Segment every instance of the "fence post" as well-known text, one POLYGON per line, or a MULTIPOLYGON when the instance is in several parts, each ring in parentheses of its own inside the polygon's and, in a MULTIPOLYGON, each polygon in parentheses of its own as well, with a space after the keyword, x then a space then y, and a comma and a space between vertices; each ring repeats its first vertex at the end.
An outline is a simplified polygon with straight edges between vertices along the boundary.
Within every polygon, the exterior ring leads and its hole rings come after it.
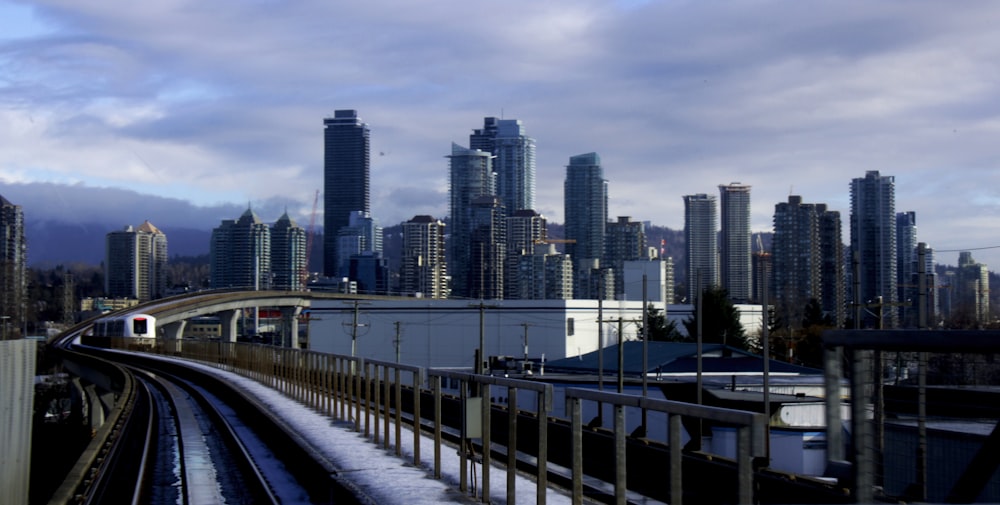
POLYGON ((374 419, 373 442, 378 446, 380 442, 381 408, 381 388, 382 386, 379 374, 379 365, 373 363, 373 381, 374 379, 373 390, 374 397, 373 401, 374 407, 374 419))
MULTIPOLYGON (((582 442, 582 417, 581 400, 577 398, 567 398, 567 406, 571 416, 571 436, 572 458, 572 503, 575 505, 581 505, 583 502, 583 465, 582 442)), ((672 502, 672 505, 678 504, 681 502, 672 502)))
POLYGON ((675 414, 670 414, 668 422, 668 436, 670 467, 669 473, 670 485, 671 504, 682 504, 683 492, 682 467, 683 463, 682 458, 682 416, 675 414))
POLYGON ((393 401, 395 406, 395 444, 396 442, 395 454, 398 456, 402 456, 401 437, 402 413, 401 396, 401 371, 399 368, 395 368, 395 374, 394 397, 393 401))
POLYGON ((753 474, 752 465, 751 436, 751 428, 748 426, 741 426, 737 428, 737 450, 738 494, 738 504, 753 504, 753 474))
POLYGON ((442 417, 441 406, 442 402, 441 395, 441 377, 438 375, 431 376, 434 401, 434 476, 437 480, 441 478, 441 454, 442 432, 442 417))
POLYGON ((390 370, 388 366, 384 366, 383 369, 384 378, 383 385, 384 390, 383 401, 384 407, 383 411, 384 419, 384 424, 383 428, 384 432, 383 443, 383 448, 388 449, 390 445, 390 430, 391 418, 390 403, 391 391, 390 370))
POLYGON ((517 420, 517 388, 507 386, 508 396, 508 432, 507 455, 507 475, 506 482, 508 502, 515 496, 516 486, 517 420))
POLYGON ((625 409, 623 405, 616 403, 613 408, 614 412, 615 463, 615 502, 619 505, 626 505, 626 500, 627 481, 626 478, 626 448, 625 444, 626 440, 625 409))
POLYGON ((423 376, 422 369, 418 369, 412 373, 413 379, 413 449, 414 453, 413 458, 413 464, 418 467, 420 466, 420 449, 421 427, 421 410, 420 406, 421 398, 421 392, 423 376))
POLYGON ((489 503, 490 499, 490 492, 491 440, 491 421, 490 417, 492 403, 490 397, 491 385, 483 382, 480 386, 482 405, 481 413, 482 419, 482 460, 481 467, 482 479, 481 486, 482 490, 481 499, 482 503, 489 503))
POLYGON ((536 497, 536 504, 543 505, 546 503, 547 482, 547 433, 548 413, 551 408, 552 396, 553 389, 551 385, 546 385, 543 390, 537 394, 538 411, 538 433, 539 439, 537 463, 537 473, 536 480, 537 484, 536 497))

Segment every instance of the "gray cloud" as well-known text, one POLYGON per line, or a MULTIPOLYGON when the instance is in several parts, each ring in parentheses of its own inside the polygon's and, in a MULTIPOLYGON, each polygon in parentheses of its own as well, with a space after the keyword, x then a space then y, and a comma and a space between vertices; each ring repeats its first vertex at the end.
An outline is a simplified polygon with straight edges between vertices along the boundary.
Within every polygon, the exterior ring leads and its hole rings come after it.
MULTIPOLYGON (((49 30, 0 42, 0 178, 8 184, 82 184, 91 189, 116 187, 165 196, 156 205, 240 211, 249 202, 281 202, 301 221, 310 211, 315 190, 322 187, 322 117, 339 108, 356 108, 373 129, 373 211, 386 226, 425 212, 441 217, 446 210, 447 153, 451 141, 463 144, 485 116, 519 117, 538 144, 538 209, 554 221, 562 221, 562 183, 568 156, 593 151, 602 155, 610 185, 611 213, 681 228, 683 194, 716 192, 718 184, 739 181, 753 185, 753 227, 768 230, 774 205, 793 192, 812 202, 827 202, 847 219, 849 180, 874 169, 897 177, 897 211, 916 210, 921 239, 941 250, 999 245, 994 218, 1000 198, 997 91, 1000 51, 995 34, 1000 7, 986 2, 964 10, 937 2, 888 3, 763 1, 750 3, 581 1, 481 3, 320 2, 144 2, 141 8, 120 2, 69 3, 41 0, 26 4, 49 30)), ((191 219, 190 227, 211 227, 224 217, 199 210, 178 212, 168 219, 191 219)), ((89 203, 61 193, 59 205, 86 215, 89 203)), ((1000 265, 1000 249, 976 253, 979 260, 1000 265)))

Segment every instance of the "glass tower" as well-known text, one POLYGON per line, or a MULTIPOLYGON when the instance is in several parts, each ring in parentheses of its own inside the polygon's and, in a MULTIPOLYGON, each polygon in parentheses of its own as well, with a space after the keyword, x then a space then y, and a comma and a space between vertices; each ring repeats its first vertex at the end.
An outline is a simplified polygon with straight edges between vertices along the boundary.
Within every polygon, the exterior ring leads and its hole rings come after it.
POLYGON ((579 278, 576 274, 586 268, 590 268, 603 257, 605 246, 605 231, 608 218, 608 203, 607 182, 604 178, 600 157, 594 152, 571 157, 566 168, 566 176, 564 184, 564 214, 566 246, 565 251, 570 257, 575 269, 574 298, 584 298, 590 290, 580 285, 579 278))
POLYGON ((370 212, 370 138, 368 125, 362 121, 355 110, 336 110, 333 118, 324 118, 324 275, 330 277, 339 275, 338 254, 338 231, 349 224, 349 217, 352 211, 370 212))
POLYGON ((705 288, 718 285, 719 267, 717 245, 717 214, 716 197, 705 194, 684 195, 685 209, 685 224, 684 233, 686 248, 687 280, 687 296, 689 303, 693 303, 705 288))
POLYGON ((735 303, 747 303, 751 296, 751 241, 750 218, 750 186, 738 183, 734 183, 720 186, 721 231, 720 236, 720 286, 727 290, 730 299, 735 303))
POLYGON ((898 312, 895 308, 898 302, 897 279, 897 248, 896 219, 894 193, 894 176, 881 176, 878 171, 868 171, 864 178, 854 178, 851 183, 851 213, 850 218, 851 262, 855 277, 853 281, 855 287, 852 291, 852 302, 856 308, 866 305, 882 304, 882 322, 871 314, 879 311, 855 310, 855 317, 860 313, 862 327, 873 327, 896 328, 898 324, 898 312))
POLYGON ((498 119, 494 117, 485 117, 483 129, 476 129, 470 136, 470 149, 478 149, 494 155, 492 169, 496 176, 497 184, 496 193, 508 213, 535 208, 535 140, 527 136, 522 121, 514 119, 498 119))

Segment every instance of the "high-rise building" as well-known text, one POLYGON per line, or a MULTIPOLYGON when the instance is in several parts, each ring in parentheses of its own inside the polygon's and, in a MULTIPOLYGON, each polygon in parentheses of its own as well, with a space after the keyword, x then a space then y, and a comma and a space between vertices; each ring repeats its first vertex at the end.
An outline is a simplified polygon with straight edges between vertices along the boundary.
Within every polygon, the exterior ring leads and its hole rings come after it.
POLYGON ((917 230, 915 213, 914 211, 896 213, 897 251, 897 286, 898 292, 897 299, 901 302, 898 308, 900 326, 904 328, 916 328, 918 324, 917 298, 919 292, 917 274, 917 230))
POLYGON ((146 220, 138 229, 127 225, 123 230, 111 232, 106 235, 105 278, 105 295, 112 298, 129 298, 145 301, 161 298, 166 295, 167 238, 165 234, 146 220))
POLYGON ((514 295, 515 299, 527 300, 556 299, 568 300, 572 298, 572 284, 573 268, 568 256, 557 251, 554 244, 542 244, 533 249, 533 255, 520 255, 515 269, 517 275, 516 284, 518 290, 514 295))
MULTIPOLYGON (((578 299, 591 298, 585 284, 591 276, 583 273, 600 267, 599 263, 604 253, 605 229, 608 218, 608 184, 604 177, 600 158, 595 152, 570 157, 564 184, 564 205, 565 239, 569 241, 564 248, 574 265, 574 297, 578 299)), ((613 285, 607 288, 613 292, 613 285)))
POLYGON ((775 205, 774 222, 774 235, 772 241, 772 290, 769 300, 775 306, 778 317, 793 328, 799 328, 804 318, 806 305, 812 300, 816 300, 829 320, 838 326, 843 324, 843 266, 840 234, 839 213, 827 210, 826 204, 804 204, 800 196, 790 195, 788 201, 775 205))
POLYGON ((403 236, 402 269, 400 275, 400 284, 403 295, 431 298, 447 298, 449 294, 447 278, 447 267, 445 250, 445 223, 426 215, 418 215, 403 224, 403 236))
POLYGON ((494 117, 485 117, 483 129, 476 129, 470 136, 470 149, 478 149, 493 154, 492 170, 496 175, 496 193, 509 213, 535 208, 535 140, 527 136, 522 121, 514 119, 498 119, 494 117))
POLYGON ((353 211, 349 213, 348 224, 337 231, 338 265, 337 276, 349 276, 348 270, 351 256, 369 253, 381 253, 383 241, 382 229, 377 220, 369 215, 369 213, 361 211, 353 211))
POLYGON ((22 207, 14 204, 0 195, 0 313, 10 318, 2 321, 7 337, 12 336, 17 328, 23 328, 26 315, 27 301, 27 244, 24 231, 25 227, 22 207))
POLYGON ((249 207, 238 220, 223 220, 220 226, 214 229, 212 233, 210 253, 210 280, 212 288, 271 289, 271 242, 270 229, 249 207))
POLYGON ((504 299, 522 299, 526 291, 519 283, 524 277, 519 274, 518 270, 522 257, 533 257, 536 247, 548 249, 545 243, 547 239, 547 222, 545 217, 530 209, 522 209, 515 212, 507 218, 506 228, 507 232, 505 267, 504 294, 504 299))
POLYGON ((852 280, 857 289, 852 289, 852 302, 858 306, 880 304, 883 310, 871 311, 860 310, 862 327, 898 328, 898 312, 894 309, 898 303, 897 272, 896 218, 894 192, 894 177, 880 175, 879 171, 868 171, 864 178, 854 178, 851 184, 851 214, 850 218, 851 234, 851 264, 856 277, 852 280), (883 321, 879 321, 871 312, 882 314, 883 321))
POLYGON ((750 185, 732 183, 728 185, 720 185, 720 211, 721 219, 720 246, 720 286, 727 291, 730 299, 735 303, 747 303, 751 297, 751 241, 750 218, 750 185))
POLYGON ((715 197, 707 194, 684 195, 685 209, 685 222, 684 233, 686 252, 687 299, 693 304, 698 297, 707 287, 718 286, 719 267, 717 241, 717 210, 715 197))
POLYGON ((980 327, 989 322, 989 274, 987 265, 976 262, 972 257, 971 252, 964 251, 959 253, 958 266, 955 281, 955 302, 952 309, 952 318, 957 322, 968 327, 980 327))
POLYGON ((488 299, 503 299, 504 291, 504 272, 506 249, 506 226, 505 211, 499 198, 491 195, 482 195, 472 201, 473 220, 472 225, 470 266, 467 278, 469 298, 488 299))
POLYGON ((492 158, 489 152, 476 149, 467 149, 453 143, 452 152, 449 157, 450 173, 450 232, 448 242, 449 257, 448 270, 452 277, 451 296, 465 298, 474 298, 471 288, 472 248, 472 240, 475 227, 473 201, 482 196, 495 196, 495 176, 492 170, 492 158))
POLYGON ((324 276, 331 277, 339 275, 338 231, 349 224, 349 216, 354 211, 370 212, 370 137, 368 125, 362 121, 355 110, 336 110, 333 118, 324 118, 324 276))
POLYGON ((645 227, 642 222, 633 221, 627 216, 619 216, 617 221, 607 223, 605 237, 605 250, 602 265, 614 270, 615 284, 615 296, 619 299, 624 299, 625 285, 624 265, 626 261, 633 261, 643 259, 648 259, 648 249, 646 245, 645 227))
POLYGON ((307 279, 306 250, 307 238, 305 229, 300 226, 285 212, 275 223, 271 229, 271 251, 270 256, 271 260, 272 288, 280 290, 302 290, 307 279))

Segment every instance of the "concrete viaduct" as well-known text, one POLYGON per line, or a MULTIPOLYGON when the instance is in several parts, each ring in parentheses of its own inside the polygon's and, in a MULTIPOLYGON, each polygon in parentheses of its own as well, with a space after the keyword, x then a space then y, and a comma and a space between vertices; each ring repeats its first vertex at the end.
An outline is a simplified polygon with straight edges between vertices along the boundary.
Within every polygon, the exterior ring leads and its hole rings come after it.
POLYGON ((240 291, 208 291, 153 301, 128 309, 132 313, 140 312, 155 316, 160 339, 178 339, 182 337, 188 320, 196 317, 214 315, 220 318, 223 340, 235 342, 237 338, 237 322, 243 309, 262 307, 278 308, 281 312, 281 329, 279 333, 285 337, 282 346, 299 348, 298 338, 290 338, 296 334, 297 319, 303 310, 309 308, 314 299, 332 299, 347 300, 385 298, 367 295, 307 292, 303 291, 264 291, 242 290, 240 291))

